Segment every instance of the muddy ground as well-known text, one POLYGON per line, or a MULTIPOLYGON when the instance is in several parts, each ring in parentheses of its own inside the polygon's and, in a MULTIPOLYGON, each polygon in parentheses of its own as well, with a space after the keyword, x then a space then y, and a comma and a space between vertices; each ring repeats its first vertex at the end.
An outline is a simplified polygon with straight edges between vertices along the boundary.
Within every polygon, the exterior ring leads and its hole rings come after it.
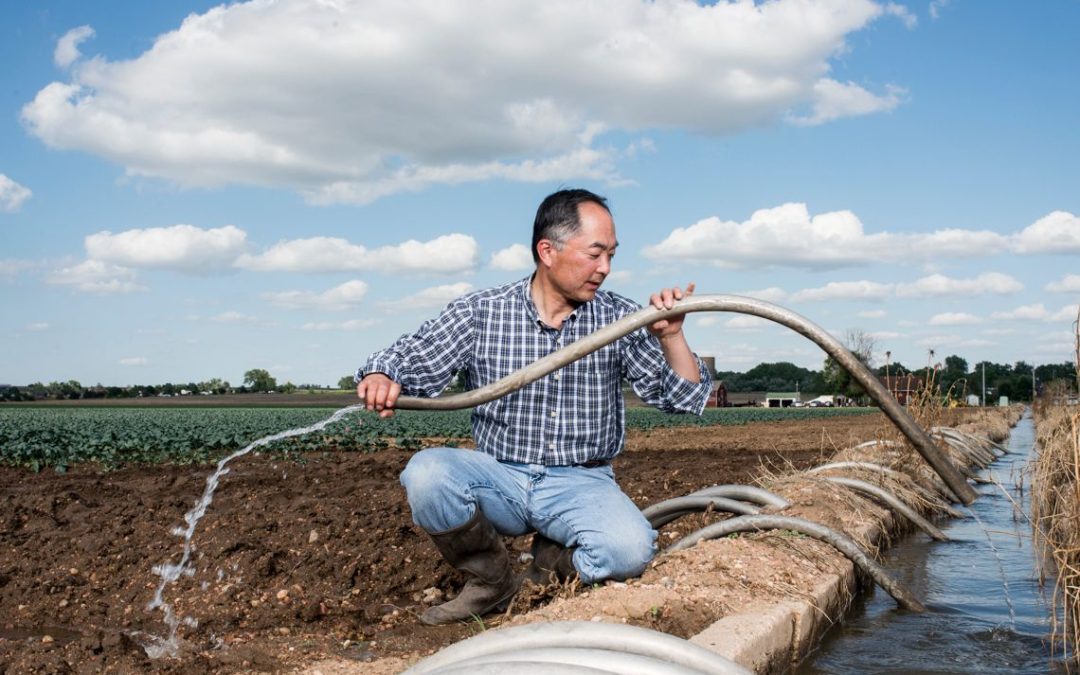
MULTIPOLYGON (((179 616, 197 620, 197 625, 180 628, 183 648, 179 657, 150 660, 140 644, 166 633, 161 611, 146 611, 159 581, 152 567, 179 559, 183 543, 171 533, 202 493, 213 467, 131 467, 104 473, 91 466, 74 467, 67 474, 0 468, 0 673, 133 672, 177 673, 286 671, 327 657, 361 662, 380 657, 427 652, 473 634, 483 626, 468 624, 433 628, 419 625, 414 618, 434 588, 453 593, 464 579, 443 563, 425 534, 413 525, 397 478, 411 452, 391 449, 375 453, 313 453, 296 460, 256 454, 235 460, 195 534, 195 574, 168 588, 165 597, 179 616)), ((753 482, 764 471, 779 472, 816 465, 840 448, 889 433, 885 417, 878 415, 632 433, 614 469, 622 488, 641 506, 716 484, 753 482)), ((684 533, 701 526, 707 516, 692 516, 664 529, 684 533)), ((515 556, 528 550, 529 536, 510 541, 515 556)))

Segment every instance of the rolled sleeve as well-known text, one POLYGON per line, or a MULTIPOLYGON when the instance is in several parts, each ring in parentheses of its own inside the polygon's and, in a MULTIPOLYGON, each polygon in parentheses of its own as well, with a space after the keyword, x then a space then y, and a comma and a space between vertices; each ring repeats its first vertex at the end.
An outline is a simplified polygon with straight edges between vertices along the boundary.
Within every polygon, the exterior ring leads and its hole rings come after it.
POLYGON ((471 348, 472 335, 471 309, 463 302, 455 300, 437 318, 427 321, 415 333, 404 335, 388 348, 371 355, 364 366, 356 371, 354 379, 376 372, 384 373, 392 380, 402 385, 402 392, 406 395, 430 397, 437 396, 451 380, 455 372, 463 366, 465 358, 471 348))
POLYGON ((695 354, 695 359, 698 365, 699 373, 699 382, 692 382, 682 377, 665 362, 662 377, 662 395, 671 410, 701 415, 707 403, 711 388, 711 379, 709 371, 702 360, 695 354))
POLYGON ((641 329, 629 336, 624 345, 624 374, 638 396, 647 404, 669 413, 691 413, 700 415, 706 405, 711 388, 710 375, 703 361, 695 354, 700 381, 696 383, 685 379, 671 368, 664 356, 657 339, 641 329))

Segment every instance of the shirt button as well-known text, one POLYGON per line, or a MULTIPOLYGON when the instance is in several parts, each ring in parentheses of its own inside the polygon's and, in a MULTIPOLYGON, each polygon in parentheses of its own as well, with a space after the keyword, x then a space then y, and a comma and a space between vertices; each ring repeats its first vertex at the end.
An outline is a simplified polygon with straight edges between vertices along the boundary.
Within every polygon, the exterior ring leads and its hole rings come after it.
POLYGON ((553 410, 550 414, 553 418, 557 416, 557 411, 553 410))
POLYGON ((561 375, 557 373, 557 374, 554 375, 554 379, 557 380, 559 380, 561 376, 561 375))
POLYGON ((548 446, 549 449, 554 450, 555 448, 555 443, 549 443, 548 446))

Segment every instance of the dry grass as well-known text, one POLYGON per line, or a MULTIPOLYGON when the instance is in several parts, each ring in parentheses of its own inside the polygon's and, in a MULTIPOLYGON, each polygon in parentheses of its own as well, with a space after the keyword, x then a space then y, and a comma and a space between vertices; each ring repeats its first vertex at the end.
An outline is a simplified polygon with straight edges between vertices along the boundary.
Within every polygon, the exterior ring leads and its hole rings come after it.
POLYGON ((1032 466, 1032 520, 1037 551, 1044 563, 1043 579, 1048 569, 1055 575, 1053 645, 1064 653, 1071 653, 1074 662, 1079 658, 1077 649, 1080 644, 1080 411, 1076 407, 1050 403, 1056 398, 1051 394, 1044 397, 1035 407, 1037 456, 1032 466))

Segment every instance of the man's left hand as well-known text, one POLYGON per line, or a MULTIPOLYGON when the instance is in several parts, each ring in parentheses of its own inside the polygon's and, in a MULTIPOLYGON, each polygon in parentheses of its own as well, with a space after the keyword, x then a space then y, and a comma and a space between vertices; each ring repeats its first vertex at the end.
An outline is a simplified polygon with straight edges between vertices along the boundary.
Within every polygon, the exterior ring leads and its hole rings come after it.
MULTIPOLYGON (((691 296, 696 285, 692 282, 687 285, 685 292, 678 287, 664 289, 650 297, 650 305, 658 309, 669 309, 674 306, 675 302, 691 296)), ((681 333, 685 314, 682 314, 654 322, 647 327, 650 333, 661 340, 681 333)))

